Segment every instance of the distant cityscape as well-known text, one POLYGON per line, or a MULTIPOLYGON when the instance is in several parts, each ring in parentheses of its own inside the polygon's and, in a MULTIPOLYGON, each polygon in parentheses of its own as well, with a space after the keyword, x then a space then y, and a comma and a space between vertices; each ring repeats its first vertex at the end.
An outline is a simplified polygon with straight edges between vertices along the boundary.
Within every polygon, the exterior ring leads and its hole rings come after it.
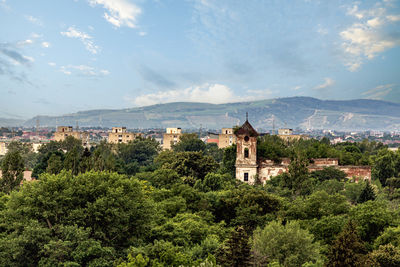
MULTIPOLYGON (((128 129, 125 127, 85 127, 59 126, 56 128, 51 128, 45 127, 41 128, 11 127, 0 127, 0 156, 7 154, 7 146, 9 142, 16 141, 32 144, 32 151, 37 152, 41 145, 53 141, 62 141, 68 136, 72 136, 82 141, 83 146, 94 146, 102 141, 110 143, 126 143, 133 140, 138 137, 149 138, 153 138, 159 142, 164 149, 171 149, 171 144, 179 142, 180 136, 184 133, 197 133, 200 139, 207 144, 214 143, 221 149, 236 143, 236 139, 232 128, 212 129, 201 129, 195 130, 191 129, 173 128, 128 129)), ((387 146, 392 150, 397 150, 400 145, 400 131, 349 131, 349 132, 324 129, 320 130, 307 130, 283 128, 284 129, 260 131, 260 135, 277 135, 286 140, 305 138, 311 138, 320 139, 324 137, 328 138, 331 144, 335 144, 347 142, 359 142, 365 139, 372 141, 380 142, 387 146)))

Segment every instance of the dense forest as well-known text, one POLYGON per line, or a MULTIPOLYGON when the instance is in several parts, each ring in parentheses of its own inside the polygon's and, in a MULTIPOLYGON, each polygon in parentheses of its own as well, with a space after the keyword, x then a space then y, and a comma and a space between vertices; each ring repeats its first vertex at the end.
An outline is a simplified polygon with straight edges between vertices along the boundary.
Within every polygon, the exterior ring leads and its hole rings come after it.
POLYGON ((330 144, 328 139, 298 141, 287 144, 276 136, 263 136, 258 139, 258 156, 279 162, 281 158, 288 157, 292 159, 287 173, 275 177, 263 184, 249 185, 235 180, 236 146, 221 150, 214 144, 205 144, 194 134, 185 134, 171 151, 161 151, 158 141, 139 138, 130 143, 114 145, 103 143, 89 149, 83 148, 80 141, 69 136, 64 142, 51 142, 42 146, 37 154, 30 152, 29 146, 21 143, 10 143, 8 152, 1 160, 2 173, 0 200, 0 266, 239 266, 400 266, 400 151, 393 152, 380 143, 365 141, 358 143, 330 144), (357 182, 346 178, 344 173, 332 167, 309 173, 307 167, 312 158, 336 157, 341 165, 370 165, 372 169, 372 181, 357 182), (36 181, 20 183, 24 169, 32 169, 36 181))

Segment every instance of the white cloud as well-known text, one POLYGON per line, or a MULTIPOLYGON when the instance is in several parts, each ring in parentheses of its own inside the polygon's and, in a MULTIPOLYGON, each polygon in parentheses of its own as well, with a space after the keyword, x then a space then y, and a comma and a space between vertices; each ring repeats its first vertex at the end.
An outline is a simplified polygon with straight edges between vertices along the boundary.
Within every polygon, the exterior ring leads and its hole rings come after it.
POLYGON ((177 102, 183 101, 196 102, 201 102, 212 103, 216 104, 236 101, 237 99, 234 94, 230 88, 224 85, 218 84, 204 84, 200 86, 193 86, 185 89, 164 91, 143 95, 136 97, 132 99, 126 99, 138 106, 144 106, 156 104, 160 103, 177 102))
POLYGON ((105 69, 99 70, 97 70, 93 67, 85 65, 68 65, 66 66, 62 66, 60 67, 60 71, 68 75, 70 75, 74 73, 81 75, 88 76, 96 77, 109 75, 111 73, 107 70, 103 70, 105 69))
POLYGON ((132 98, 130 97, 125 97, 126 100, 137 106, 145 106, 163 103, 180 102, 200 102, 216 104, 243 101, 252 101, 264 99, 271 96, 273 92, 269 89, 257 90, 246 90, 246 96, 241 96, 234 94, 233 90, 226 85, 205 83, 205 84, 198 86, 192 86, 185 89, 178 89, 165 91, 161 91, 154 93, 146 94, 132 98))
POLYGON ((335 84, 335 81, 331 78, 327 77, 323 80, 325 80, 324 83, 320 84, 313 88, 313 89, 318 90, 324 89, 330 87, 335 84))
POLYGON ((29 39, 26 40, 17 42, 17 46, 22 47, 28 45, 33 44, 33 40, 29 39))
POLYGON ((295 90, 298 90, 302 88, 302 86, 296 86, 291 89, 295 90))
POLYGON ((104 18, 110 23, 117 27, 126 26, 132 28, 136 28, 137 26, 136 24, 137 18, 142 12, 140 8, 134 4, 126 0, 87 0, 91 6, 99 5, 103 5, 102 6, 109 11, 104 13, 104 18))
POLYGON ((81 40, 81 41, 85 46, 87 50, 93 54, 97 54, 99 52, 100 48, 96 45, 94 43, 92 39, 93 39, 93 37, 86 33, 80 31, 73 26, 71 28, 70 26, 66 32, 61 32, 62 35, 71 38, 76 38, 81 40))
POLYGON ((366 98, 371 99, 375 99, 380 100, 382 99, 388 94, 392 91, 395 84, 388 84, 384 85, 380 85, 361 94, 366 98))
POLYGON ((43 24, 41 20, 37 18, 30 15, 26 15, 28 16, 24 16, 26 17, 24 18, 33 24, 35 24, 39 26, 43 26, 43 24))
POLYGON ((370 27, 375 28, 382 26, 384 23, 384 22, 381 18, 377 17, 376 17, 374 18, 373 18, 367 21, 367 23, 370 27))
POLYGON ((351 72, 358 70, 366 59, 370 60, 380 53, 381 53, 400 44, 400 37, 388 33, 385 28, 388 24, 396 22, 397 17, 393 15, 387 16, 386 13, 387 12, 386 8, 380 6, 367 10, 359 10, 358 6, 356 4, 348 10, 348 14, 355 17, 359 20, 339 33, 343 41, 342 46, 343 50, 346 54, 345 59, 345 64, 351 72))
POLYGON ((61 66, 60 69, 60 71, 67 75, 71 75, 73 73, 71 71, 67 70, 65 66, 61 66))
POLYGON ((109 75, 110 73, 110 71, 106 70, 100 70, 100 73, 103 75, 109 75))
POLYGON ((48 48, 52 45, 48 42, 42 42, 41 46, 42 44, 42 47, 47 48, 48 48))
POLYGON ((52 67, 55 67, 56 65, 57 64, 53 62, 49 62, 48 65, 52 67))
POLYGON ((400 21, 400 15, 388 15, 386 18, 390 21, 395 22, 400 21))
POLYGON ((32 33, 31 36, 31 37, 35 39, 40 38, 43 36, 36 33, 32 33))
POLYGON ((139 33, 140 36, 144 36, 147 35, 147 32, 142 31, 140 32, 139 33))

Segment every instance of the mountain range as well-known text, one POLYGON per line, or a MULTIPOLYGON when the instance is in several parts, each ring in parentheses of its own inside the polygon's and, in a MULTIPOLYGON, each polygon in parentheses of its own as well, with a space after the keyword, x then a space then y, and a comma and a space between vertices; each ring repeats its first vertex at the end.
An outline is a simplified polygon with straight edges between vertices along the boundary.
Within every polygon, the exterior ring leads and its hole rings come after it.
MULTIPOLYGON (((113 110, 107 109, 83 111, 59 116, 38 116, 25 121, 7 121, 15 125, 34 127, 38 118, 42 127, 53 127, 63 125, 78 125, 83 127, 98 126, 102 127, 123 126, 136 129, 153 128, 180 127, 186 129, 197 129, 201 127, 207 129, 219 129, 223 127, 230 127, 243 123, 248 111, 249 120, 253 126, 259 129, 286 128, 317 129, 350 130, 400 130, 400 104, 385 101, 364 99, 352 100, 324 100, 308 97, 290 97, 286 98, 269 99, 257 101, 220 104, 181 102, 152 105, 150 106, 113 110)), ((8 123, 0 119, 0 125, 8 123)))

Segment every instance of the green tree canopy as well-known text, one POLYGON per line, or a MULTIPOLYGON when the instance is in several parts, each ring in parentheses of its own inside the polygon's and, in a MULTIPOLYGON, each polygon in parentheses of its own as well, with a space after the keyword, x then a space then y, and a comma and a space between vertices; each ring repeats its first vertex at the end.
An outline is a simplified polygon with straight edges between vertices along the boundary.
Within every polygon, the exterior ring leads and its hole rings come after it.
POLYGON ((206 144, 197 137, 199 136, 195 133, 185 133, 180 136, 180 139, 178 143, 172 145, 172 147, 173 151, 178 152, 202 152, 206 150, 206 144))
POLYGON ((10 193, 11 191, 19 186, 23 178, 24 166, 23 160, 18 150, 7 152, 1 164, 2 176, 0 179, 1 192, 2 191, 6 193, 10 193))
POLYGON ((356 225, 353 221, 349 221, 333 243, 331 247, 328 255, 328 259, 327 266, 331 267, 332 266, 364 266, 363 264, 366 251, 365 247, 358 233, 356 225))
POLYGON ((89 172, 75 176, 65 171, 57 175, 42 175, 40 182, 32 182, 24 184, 20 191, 12 193, 4 209, 0 214, 0 229, 5 229, 0 237, 0 246, 2 254, 0 265, 9 266, 11 262, 26 266, 37 266, 39 261, 54 262, 72 262, 85 265, 83 261, 79 261, 75 258, 96 257, 101 263, 111 258, 115 260, 115 253, 120 253, 131 245, 139 244, 148 238, 153 224, 155 211, 153 202, 149 196, 152 189, 146 183, 113 173, 103 172, 89 172))
POLYGON ((259 228, 254 232, 252 240, 252 252, 256 266, 264 266, 268 263, 277 262, 283 266, 301 266, 308 262, 316 263, 321 261, 323 257, 320 252, 321 248, 319 243, 313 241, 314 239, 313 235, 306 230, 301 229, 300 224, 295 221, 289 222, 285 225, 275 221, 273 221, 262 229, 259 228))

